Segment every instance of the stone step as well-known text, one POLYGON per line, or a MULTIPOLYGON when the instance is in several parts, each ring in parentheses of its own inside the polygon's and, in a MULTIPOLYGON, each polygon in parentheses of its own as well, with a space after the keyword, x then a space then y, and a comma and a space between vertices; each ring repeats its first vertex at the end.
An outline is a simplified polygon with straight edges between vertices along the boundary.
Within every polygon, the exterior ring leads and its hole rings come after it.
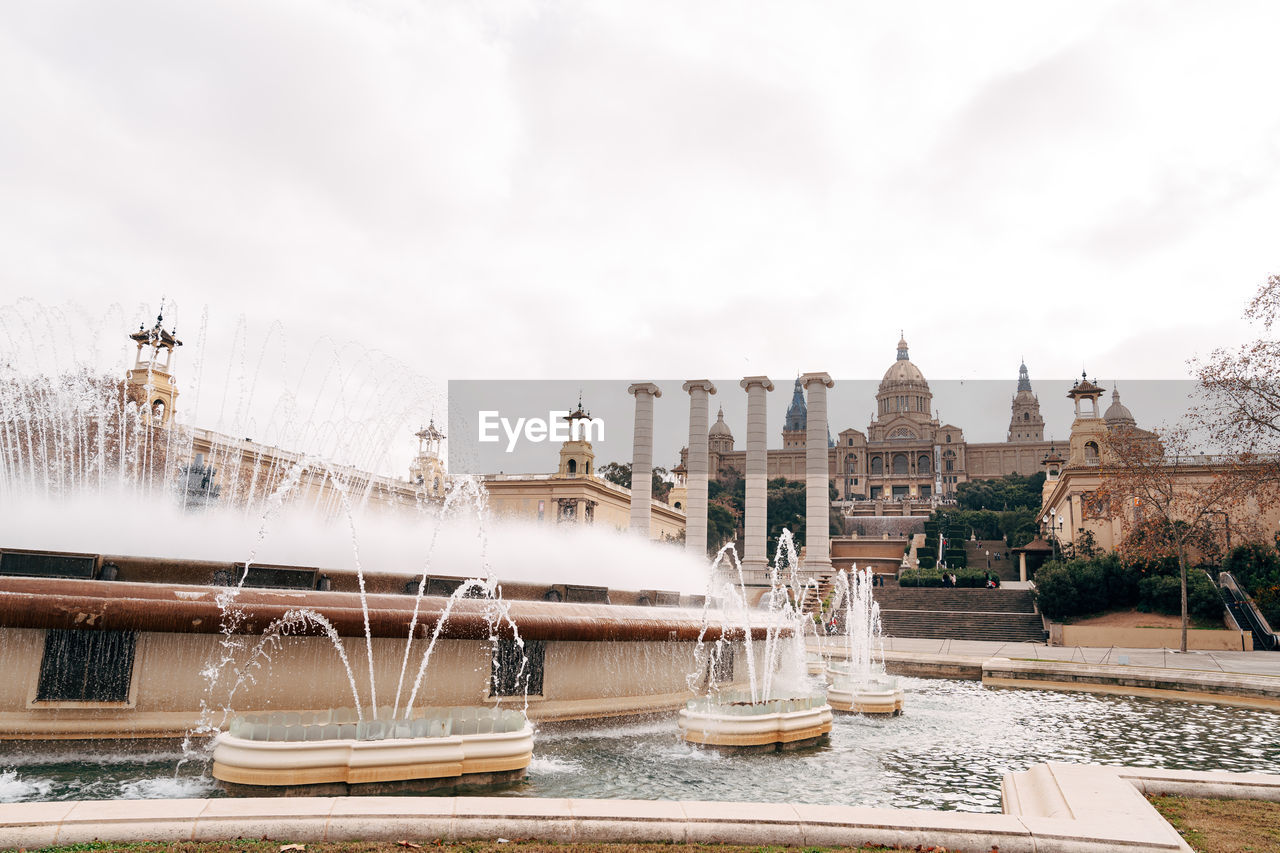
POLYGON ((968 567, 988 571, 987 552, 991 552, 992 558, 989 565, 989 570, 997 575, 1003 581, 1019 581, 1018 561, 1010 548, 1001 540, 980 540, 964 542, 968 567), (1003 559, 995 560, 996 553, 1005 555, 1003 559))
POLYGON ((924 611, 882 611, 881 618, 885 634, 890 637, 911 638, 988 640, 1006 642, 1044 642, 1044 633, 1040 616, 1033 614, 930 612, 924 611))
POLYGON ((1034 598, 1029 590, 996 589, 891 587, 893 586, 872 588, 875 598, 882 610, 958 611, 1035 613, 1034 598))

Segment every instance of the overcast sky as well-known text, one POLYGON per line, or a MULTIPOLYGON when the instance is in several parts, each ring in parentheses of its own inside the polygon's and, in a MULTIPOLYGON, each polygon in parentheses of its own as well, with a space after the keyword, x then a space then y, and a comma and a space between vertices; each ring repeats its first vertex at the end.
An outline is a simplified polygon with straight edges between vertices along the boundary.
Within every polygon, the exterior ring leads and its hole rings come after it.
POLYGON ((1239 314, 1268 273, 1280 272, 1280 74, 1275 61, 1280 5, 1273 2, 737 3, 291 2, 43 2, 0 4, 0 302, 12 322, 0 327, 0 345, 15 343, 14 317, 50 316, 21 298, 88 316, 100 329, 94 357, 113 365, 125 357, 111 342, 167 301, 205 385, 182 413, 206 425, 241 426, 227 411, 256 406, 259 424, 309 411, 262 401, 279 387, 300 396, 305 373, 367 373, 376 388, 347 401, 337 424, 386 411, 412 423, 441 406, 445 379, 773 376, 784 389, 797 371, 824 370, 843 378, 879 378, 903 328, 929 379, 1013 379, 1022 356, 1037 377, 1182 378, 1187 357, 1255 335, 1239 314), (257 397, 239 390, 251 374, 257 397))

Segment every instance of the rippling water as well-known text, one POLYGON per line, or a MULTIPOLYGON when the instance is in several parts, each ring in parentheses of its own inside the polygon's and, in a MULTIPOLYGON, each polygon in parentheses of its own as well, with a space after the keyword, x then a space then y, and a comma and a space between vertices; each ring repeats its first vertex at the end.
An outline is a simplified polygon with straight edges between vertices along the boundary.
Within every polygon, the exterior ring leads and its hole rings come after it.
MULTIPOLYGON (((977 682, 901 679, 906 692, 906 714, 895 719, 837 715, 828 746, 791 753, 729 755, 690 746, 680 740, 674 715, 648 721, 541 728, 526 782, 493 793, 514 796, 776 801, 998 812, 1000 776, 1045 760, 1199 769, 1275 772, 1280 766, 1280 713, 1081 693, 984 688, 977 682)), ((180 768, 178 751, 103 755, 86 759, 64 747, 39 747, 0 757, 0 801, 221 796, 206 767, 188 762, 180 768)))

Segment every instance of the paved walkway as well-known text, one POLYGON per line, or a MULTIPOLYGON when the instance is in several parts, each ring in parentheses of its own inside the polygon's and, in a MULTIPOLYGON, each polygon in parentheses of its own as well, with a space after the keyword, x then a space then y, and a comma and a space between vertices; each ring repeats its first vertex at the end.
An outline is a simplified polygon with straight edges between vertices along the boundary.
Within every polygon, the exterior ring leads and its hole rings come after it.
POLYGON ((1189 651, 1185 653, 1166 649, 1132 649, 1047 646, 1043 644, 934 639, 885 638, 885 650, 894 652, 969 657, 984 660, 996 657, 1067 661, 1095 664, 1125 664, 1138 666, 1230 672, 1280 677, 1280 652, 1208 651, 1189 651))

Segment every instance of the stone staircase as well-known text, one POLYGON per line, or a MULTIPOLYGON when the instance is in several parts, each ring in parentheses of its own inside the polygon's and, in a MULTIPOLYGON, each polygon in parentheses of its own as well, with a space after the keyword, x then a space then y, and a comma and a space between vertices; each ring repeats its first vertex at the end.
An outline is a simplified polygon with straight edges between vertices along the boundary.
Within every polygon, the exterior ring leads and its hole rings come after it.
POLYGON ((874 588, 873 592, 880 609, 885 634, 891 637, 916 638, 982 640, 1004 642, 1045 642, 1041 617, 1034 609, 1032 594, 1029 590, 951 588, 921 588, 886 586, 874 588))
POLYGON ((990 570, 1003 581, 1019 581, 1018 562, 1008 545, 1001 540, 983 540, 969 541, 965 540, 964 544, 968 568, 986 571, 987 563, 986 551, 991 552, 990 570), (997 552, 1005 555, 999 560, 994 559, 997 552))
POLYGON ((833 586, 830 576, 818 578, 818 585, 816 589, 811 586, 806 587, 801 605, 801 611, 807 614, 820 613, 822 602, 831 594, 833 586))

